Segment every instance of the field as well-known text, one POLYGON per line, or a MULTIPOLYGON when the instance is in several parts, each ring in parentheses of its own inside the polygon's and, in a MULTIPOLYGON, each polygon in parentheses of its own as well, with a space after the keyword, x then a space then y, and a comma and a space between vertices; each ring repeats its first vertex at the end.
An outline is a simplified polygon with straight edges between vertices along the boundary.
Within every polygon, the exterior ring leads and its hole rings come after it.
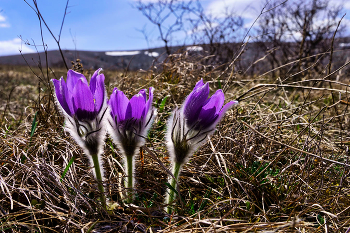
MULTIPOLYGON (((103 157, 106 180, 106 194, 108 201, 115 204, 114 210, 105 211, 98 200, 99 191, 88 160, 80 148, 63 128, 63 119, 54 103, 53 87, 49 80, 67 76, 64 68, 43 68, 22 66, 0 66, 0 188, 0 229, 4 232, 238 232, 350 232, 350 167, 348 147, 350 143, 348 77, 341 69, 330 71, 326 63, 318 74, 311 68, 314 63, 310 60, 307 66, 298 71, 291 68, 288 72, 271 71, 256 75, 247 75, 236 70, 233 62, 223 68, 202 64, 203 59, 191 58, 184 55, 173 55, 157 70, 135 72, 103 70, 108 96, 116 86, 130 98, 142 88, 155 87, 153 104, 159 111, 153 124, 145 146, 141 148, 136 164, 136 201, 132 204, 126 204, 123 199, 124 185, 123 159, 120 152, 109 137, 105 141, 103 157), (166 123, 175 106, 179 107, 199 79, 209 82, 211 94, 221 88, 224 92, 226 101, 239 99, 239 104, 227 112, 214 134, 205 145, 199 149, 185 166, 180 176, 180 191, 173 214, 167 214, 164 210, 164 200, 170 160, 165 144, 166 123), (74 156, 74 161, 63 176, 64 171, 74 156)), ((95 70, 84 70, 85 77, 90 77, 95 70)), ((82 71, 81 67, 74 65, 75 69, 82 71)))

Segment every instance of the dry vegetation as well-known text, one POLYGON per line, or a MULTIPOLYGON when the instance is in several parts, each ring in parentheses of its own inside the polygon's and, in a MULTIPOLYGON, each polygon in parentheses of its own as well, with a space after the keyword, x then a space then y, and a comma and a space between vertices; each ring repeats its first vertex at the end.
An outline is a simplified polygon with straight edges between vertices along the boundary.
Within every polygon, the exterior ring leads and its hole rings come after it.
MULTIPOLYGON (((345 232, 350 226, 350 193, 349 182, 350 166, 348 148, 350 142, 348 85, 335 80, 347 80, 343 73, 336 71, 328 75, 326 65, 320 75, 307 68, 300 73, 292 72, 274 76, 269 72, 259 76, 246 76, 235 71, 233 63, 222 70, 204 64, 205 58, 189 57, 185 55, 172 55, 159 70, 144 72, 126 72, 104 71, 108 95, 115 86, 132 96, 142 88, 152 86, 156 89, 154 103, 159 110, 147 143, 142 149, 137 164, 137 196, 135 205, 124 204, 120 194, 124 191, 121 182, 123 174, 121 155, 108 137, 105 144, 104 161, 109 201, 119 203, 116 209, 107 213, 96 200, 99 192, 86 159, 81 150, 63 129, 63 120, 55 108, 49 79, 65 76, 66 70, 0 66, 1 97, 0 176, 0 229, 5 232, 194 232, 230 232, 234 231, 257 232, 345 232), (175 215, 165 214, 163 200, 165 192, 169 162, 164 140, 167 119, 175 105, 180 105, 197 81, 202 78, 210 83, 211 91, 222 88, 228 100, 240 99, 239 106, 229 111, 212 138, 193 157, 180 175, 180 194, 175 215), (72 156, 77 157, 65 177, 61 179, 62 174, 72 156), (301 81, 293 81, 296 75, 302 76, 301 81), (160 102, 168 96, 164 107, 160 102), (34 131, 33 123, 38 122, 34 131)), ((84 74, 88 77, 93 71, 85 70, 84 74)))
MULTIPOLYGON (((63 128, 63 121, 54 104, 50 79, 65 76, 67 70, 61 68, 0 66, 0 230, 4 232, 243 232, 350 232, 350 167, 348 146, 350 142, 349 113, 350 100, 348 93, 349 63, 345 56, 349 51, 337 51, 333 48, 336 31, 332 31, 341 9, 336 8, 322 39, 314 38, 312 27, 314 8, 299 14, 301 8, 290 8, 289 17, 300 16, 304 24, 295 31, 303 31, 302 41, 296 40, 293 45, 295 54, 290 55, 291 44, 284 41, 282 32, 279 40, 263 40, 241 45, 233 42, 227 32, 240 23, 231 19, 218 24, 223 27, 206 28, 207 35, 212 35, 212 43, 207 43, 204 36, 193 41, 199 44, 207 44, 212 51, 205 53, 173 54, 155 70, 133 72, 104 70, 108 95, 116 86, 130 97, 142 88, 155 87, 154 106, 158 107, 158 115, 137 161, 137 195, 134 205, 126 205, 122 197, 124 175, 121 155, 110 139, 106 139, 104 151, 104 162, 107 197, 110 203, 118 203, 113 211, 105 211, 97 199, 99 191, 85 155, 63 128), (175 215, 166 214, 164 206, 169 160, 164 140, 167 120, 175 106, 179 106, 200 78, 210 83, 211 93, 223 88, 227 100, 239 100, 240 104, 228 112, 209 141, 190 159, 180 176, 180 196, 177 200, 175 215), (64 172, 72 158, 76 158, 63 178, 64 172), (265 48, 259 54, 256 45, 265 48), (322 48, 318 46, 317 42, 322 42, 322 48)), ((280 12, 267 10, 263 19, 283 23, 286 17, 279 18, 280 12)), ((84 70, 79 61, 72 64, 72 68, 90 76, 94 70, 84 70)), ((214 22, 219 19, 201 17, 194 21, 194 31, 203 21, 214 22)), ((165 1, 160 1, 161 10, 151 4, 156 17, 163 13, 165 1)), ((191 2, 181 2, 176 9, 182 12, 193 8, 183 8, 191 2)), ((34 0, 34 10, 41 22, 45 22, 34 0)), ((198 15, 205 16, 201 6, 197 4, 198 15)), ((164 36, 164 41, 169 53, 168 38, 164 36)), ((327 4, 322 4, 321 11, 329 9, 327 4)), ((145 5, 139 5, 141 12, 145 13, 145 5)), ((56 39, 45 23, 58 45, 60 36, 56 39)), ((260 26, 270 26, 263 21, 260 26)), ((268 9, 279 9, 269 5, 268 9)))

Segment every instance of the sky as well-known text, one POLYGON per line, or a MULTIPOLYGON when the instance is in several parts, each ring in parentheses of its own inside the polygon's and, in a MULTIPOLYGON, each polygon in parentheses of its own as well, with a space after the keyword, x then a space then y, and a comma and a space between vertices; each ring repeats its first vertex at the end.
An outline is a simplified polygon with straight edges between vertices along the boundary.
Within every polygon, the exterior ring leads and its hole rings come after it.
MULTIPOLYGON (((106 51, 123 51, 144 49, 163 46, 164 44, 158 39, 157 30, 134 6, 136 0, 70 0, 60 39, 60 44, 63 49, 73 50, 106 51), (140 31, 144 28, 149 36, 148 43, 143 35, 140 31)), ((0 56, 7 55, 14 55, 19 54, 20 49, 23 53, 29 53, 43 50, 39 21, 35 12, 30 6, 34 5, 32 0, 0 0, 0 56)), ((263 0, 202 0, 201 3, 205 11, 218 15, 222 14, 227 8, 231 8, 245 19, 245 23, 249 26, 260 12, 263 6, 263 0)), ((57 39, 60 31, 62 19, 65 11, 66 4, 66 0, 37 0, 37 4, 41 13, 52 32, 57 39)), ((48 31, 44 27, 43 34, 44 40, 48 50, 53 50, 57 49, 57 45, 48 31)), ((346 22, 350 22, 350 1, 344 0, 344 13, 348 13, 345 17, 346 22)), ((342 0, 330 0, 337 3, 342 0)), ((148 1, 157 1, 155 0, 145 0, 148 1)))

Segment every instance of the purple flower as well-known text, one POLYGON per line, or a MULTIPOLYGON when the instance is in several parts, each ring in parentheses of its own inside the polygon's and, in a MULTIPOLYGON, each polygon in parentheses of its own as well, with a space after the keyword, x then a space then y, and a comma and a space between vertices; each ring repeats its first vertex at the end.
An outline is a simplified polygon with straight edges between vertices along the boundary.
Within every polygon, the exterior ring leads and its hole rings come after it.
POLYGON ((104 83, 105 76, 99 72, 103 69, 99 69, 94 72, 91 78, 89 85, 85 76, 70 69, 67 74, 67 81, 66 83, 62 76, 60 80, 52 80, 55 90, 56 103, 65 117, 65 128, 82 148, 89 159, 94 168, 93 171, 98 183, 98 187, 101 193, 100 200, 104 208, 106 208, 106 202, 103 184, 103 169, 100 156, 102 153, 104 140, 106 132, 105 120, 104 117, 107 107, 106 93, 104 83))
POLYGON ((105 79, 104 75, 98 73, 103 69, 99 69, 92 75, 90 83, 90 88, 84 75, 79 73, 72 70, 69 70, 67 74, 67 84, 64 80, 62 76, 60 80, 53 79, 57 99, 65 112, 67 114, 72 117, 76 117, 79 121, 89 120, 93 120, 97 116, 101 109, 104 101, 106 97, 105 94, 104 79, 105 79))
POLYGON ((237 101, 231 101, 223 106, 225 98, 223 93, 221 89, 217 90, 215 94, 208 98, 209 92, 209 87, 208 83, 204 84, 202 79, 196 85, 193 90, 186 99, 183 105, 183 113, 186 123, 189 128, 193 128, 197 130, 201 129, 206 131, 207 130, 215 128, 216 125, 221 119, 224 115, 226 111, 234 105, 238 103, 237 101))
POLYGON ((156 110, 152 107, 153 95, 153 90, 152 86, 149 90, 149 96, 148 101, 145 88, 129 100, 124 93, 116 88, 115 87, 108 103, 110 108, 110 126, 108 130, 114 141, 122 152, 125 158, 124 164, 127 175, 126 186, 128 190, 128 195, 127 202, 132 202, 134 196, 133 192, 134 182, 133 176, 135 165, 135 155, 137 154, 137 150, 145 143, 145 138, 156 114, 156 110))
POLYGON ((153 90, 152 86, 149 90, 149 97, 147 101, 146 89, 141 90, 138 94, 134 95, 130 100, 126 97, 124 93, 116 88, 115 87, 108 103, 110 108, 110 113, 112 120, 109 122, 112 127, 109 132, 123 151, 126 156, 132 156, 135 154, 135 150, 141 146, 144 142, 144 139, 151 125, 157 111, 152 107, 153 95, 153 90))
POLYGON ((90 154, 97 155, 102 146, 105 133, 105 128, 102 121, 107 108, 106 93, 104 83, 105 76, 99 72, 103 69, 97 69, 94 73, 91 78, 89 85, 85 76, 70 69, 67 73, 67 80, 66 83, 62 76, 60 80, 52 79, 55 89, 57 105, 65 117, 65 128, 83 149, 90 154))
POLYGON ((222 118, 227 110, 239 102, 235 101, 231 101, 223 106, 225 98, 222 90, 219 90, 209 98, 209 86, 207 82, 205 85, 201 79, 195 86, 192 92, 187 97, 180 109, 175 109, 168 122, 168 127, 166 135, 167 146, 172 160, 172 171, 174 176, 170 180, 170 184, 173 188, 167 193, 166 200, 167 207, 166 209, 169 214, 174 209, 170 206, 175 199, 175 194, 174 190, 176 189, 179 175, 182 167, 193 153, 198 149, 215 130, 216 125, 222 118))
POLYGON ((201 79, 195 86, 192 92, 186 98, 181 109, 176 109, 170 118, 168 126, 167 137, 168 148, 173 156, 173 160, 178 163, 183 164, 186 162, 190 154, 194 152, 199 146, 206 142, 206 138, 214 132, 217 124, 222 118, 227 110, 239 102, 236 101, 231 101, 224 105, 225 98, 222 90, 218 90, 209 99, 209 83, 204 84, 201 79))

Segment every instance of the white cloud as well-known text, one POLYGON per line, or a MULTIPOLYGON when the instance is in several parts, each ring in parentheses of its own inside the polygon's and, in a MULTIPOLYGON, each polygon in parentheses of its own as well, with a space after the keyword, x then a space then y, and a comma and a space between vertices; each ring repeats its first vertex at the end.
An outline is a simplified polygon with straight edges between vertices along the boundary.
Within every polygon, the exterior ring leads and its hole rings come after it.
POLYGON ((7 23, 0 23, 0 28, 7 28, 11 26, 7 23))
POLYGON ((204 31, 206 30, 210 30, 214 29, 219 26, 221 25, 217 24, 219 23, 213 22, 210 24, 200 24, 200 25, 193 29, 188 31, 187 34, 190 35, 195 33, 199 33, 204 31))
POLYGON ((350 10, 350 2, 347 0, 333 0, 329 2, 333 5, 342 5, 343 7, 343 9, 348 10, 350 10))
MULTIPOLYGON (((337 26, 339 21, 341 20, 341 24, 339 25, 344 26, 345 26, 345 30, 350 27, 350 20, 345 18, 342 19, 338 17, 335 21, 336 21, 336 24, 332 25, 334 26, 329 29, 332 31, 336 30, 337 26)), ((315 31, 317 27, 322 27, 322 26, 327 24, 327 20, 325 19, 317 19, 319 20, 315 21, 313 27, 314 25, 314 29, 315 31)))
POLYGON ((6 28, 10 27, 10 24, 7 22, 6 17, 1 14, 0 15, 0 28, 6 28))
POLYGON ((208 5, 207 10, 207 12, 212 14, 213 16, 220 17, 226 17, 225 13, 231 13, 231 10, 232 11, 238 15, 242 16, 244 18, 250 19, 254 19, 258 16, 260 12, 257 11, 261 9, 255 9, 254 7, 256 7, 260 8, 260 6, 262 1, 246 0, 214 0, 208 5))
MULTIPOLYGON (((155 3, 160 1, 158 0, 141 0, 141 2, 144 3, 155 3)), ((191 0, 177 0, 180 2, 184 2, 189 1, 191 0)), ((140 0, 131 0, 134 2, 139 2, 140 0)), ((165 1, 169 2, 172 0, 167 0, 165 1)), ((164 3, 164 0, 163 1, 164 3)))
POLYGON ((0 14, 0 22, 5 22, 6 20, 6 18, 4 16, 0 14))
POLYGON ((349 9, 350 11, 350 2, 345 2, 344 4, 344 8, 347 9, 349 9))
POLYGON ((15 55, 20 54, 20 49, 22 52, 23 53, 33 53, 36 51, 24 44, 20 38, 15 38, 15 39, 4 41, 0 41, 0 56, 11 55, 15 55))

